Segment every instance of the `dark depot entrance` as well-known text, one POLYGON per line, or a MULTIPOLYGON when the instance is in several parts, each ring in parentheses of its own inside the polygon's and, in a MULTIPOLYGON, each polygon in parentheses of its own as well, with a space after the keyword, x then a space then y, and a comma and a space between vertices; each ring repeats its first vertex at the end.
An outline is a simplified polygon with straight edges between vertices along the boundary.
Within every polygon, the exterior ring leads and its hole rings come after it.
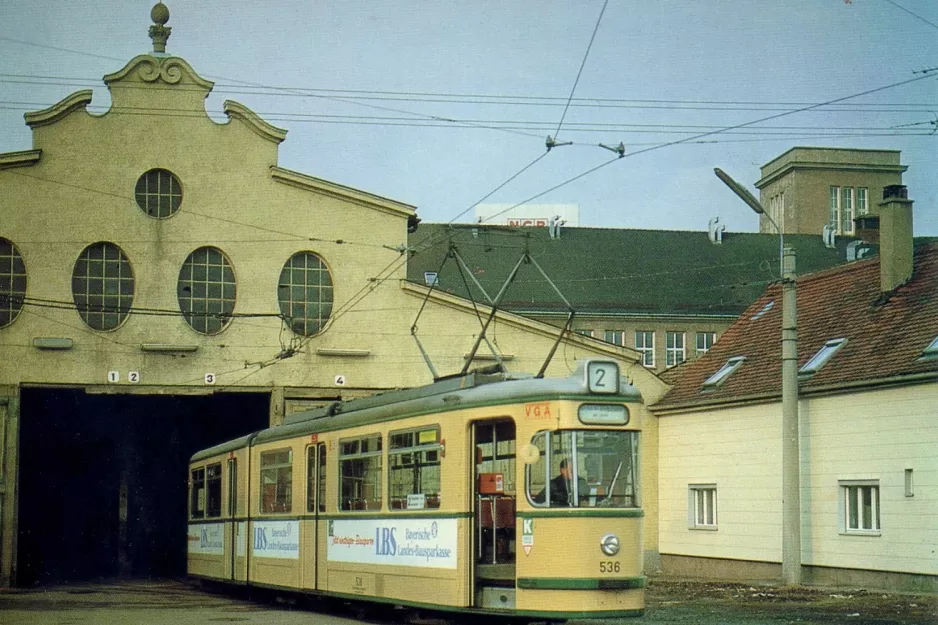
POLYGON ((82 390, 23 389, 21 406, 18 545, 16 583, 23 586, 111 577, 168 577, 184 575, 186 558, 187 461, 194 451, 268 426, 268 394, 222 394, 203 396, 86 395, 82 390))

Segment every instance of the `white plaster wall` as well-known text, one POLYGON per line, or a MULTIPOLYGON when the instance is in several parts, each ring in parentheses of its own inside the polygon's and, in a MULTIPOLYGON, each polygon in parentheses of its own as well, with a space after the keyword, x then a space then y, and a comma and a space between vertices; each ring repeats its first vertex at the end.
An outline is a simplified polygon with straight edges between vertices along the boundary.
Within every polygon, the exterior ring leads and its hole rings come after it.
POLYGON ((803 525, 802 538, 804 564, 938 575, 938 382, 929 384, 824 398, 802 403, 801 421, 802 447, 803 525), (847 535, 843 531, 838 480, 878 479, 880 488, 880 536, 847 535), (913 469, 913 497, 905 497, 905 469, 913 469))
POLYGON ((690 414, 659 417, 659 546, 662 554, 768 561, 779 561, 781 556, 780 408, 763 405, 690 414), (688 485, 713 483, 717 486, 718 530, 688 529, 688 485))
MULTIPOLYGON (((800 402, 802 513, 802 563, 808 565, 934 575, 938 573, 938 384, 933 382, 912 386, 807 399, 800 402), (872 535, 845 534, 839 480, 879 480, 881 533, 872 535), (905 469, 913 469, 913 497, 905 494, 905 469)), ((780 403, 659 417, 659 545, 662 554, 775 562, 781 561, 781 518, 780 403), (700 483, 718 485, 718 530, 693 530, 688 527, 688 485, 700 483)))

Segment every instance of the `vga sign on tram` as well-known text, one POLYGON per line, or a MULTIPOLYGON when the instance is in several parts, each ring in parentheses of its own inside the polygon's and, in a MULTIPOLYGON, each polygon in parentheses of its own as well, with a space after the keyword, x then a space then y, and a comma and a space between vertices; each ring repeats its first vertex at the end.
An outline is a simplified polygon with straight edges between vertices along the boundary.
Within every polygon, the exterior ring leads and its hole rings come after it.
POLYGON ((336 562, 341 562, 452 569, 457 568, 457 525, 455 519, 387 519, 333 520, 329 522, 328 548, 328 560, 336 562))

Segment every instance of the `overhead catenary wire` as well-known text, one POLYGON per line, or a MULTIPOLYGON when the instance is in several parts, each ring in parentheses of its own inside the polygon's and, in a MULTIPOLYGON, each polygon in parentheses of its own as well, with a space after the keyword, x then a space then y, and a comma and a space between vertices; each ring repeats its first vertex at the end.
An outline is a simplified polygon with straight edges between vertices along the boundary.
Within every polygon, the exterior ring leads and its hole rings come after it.
POLYGON ((886 2, 896 7, 919 20, 933 27, 934 28, 938 29, 938 24, 932 22, 918 14, 899 4, 893 0, 883 0, 886 2))
MULTIPOLYGON (((858 93, 833 99, 828 102, 808 106, 719 129, 698 134, 693 136, 630 152, 624 157, 632 157, 667 147, 701 139, 710 136, 803 112, 831 103, 840 102, 890 89, 929 78, 933 72, 938 71, 938 67, 922 70, 921 75, 884 86, 866 90, 858 93)), ((505 209, 488 218, 492 218, 539 198, 549 193, 598 171, 613 163, 622 161, 622 158, 617 157, 600 164, 570 178, 505 209)))
MULTIPOLYGON (((403 101, 421 103, 477 104, 507 106, 566 107, 566 99, 554 96, 469 93, 422 92, 351 89, 337 89, 288 86, 281 87, 258 85, 250 90, 240 89, 216 83, 212 93, 299 98, 322 94, 342 94, 346 100, 365 99, 403 101)), ((818 102, 759 100, 726 100, 584 97, 575 97, 570 100, 569 108, 667 108, 726 111, 783 110, 812 105, 818 102)), ((0 84, 27 84, 47 86, 101 87, 100 79, 0 73, 0 84)), ((868 103, 832 103, 827 105, 835 112, 901 112, 912 106, 928 110, 936 106, 935 102, 872 102, 868 103), (883 107, 892 107, 897 111, 879 111, 883 107)), ((204 92, 202 88, 177 85, 174 90, 204 92)), ((122 89, 147 89, 142 85, 121 85, 122 89)), ((43 107, 52 103, 23 103, 43 107)))
POLYGON ((578 84, 584 68, 604 14, 608 4, 608 0, 604 0, 603 5, 598 17, 585 53, 581 62, 578 72, 571 89, 570 94, 565 105, 556 129, 554 133, 554 139, 558 138, 562 126, 571 102, 574 96, 578 84))
MULTIPOLYGON (((475 130, 478 122, 484 122, 487 128, 497 127, 523 131, 526 136, 540 137, 539 131, 548 130, 552 124, 548 121, 499 119, 485 120, 473 119, 461 124, 451 124, 434 121, 413 121, 406 118, 315 114, 293 114, 289 117, 261 114, 268 121, 282 121, 336 125, 377 126, 403 128, 451 128, 475 130)), ((920 136, 926 134, 902 128, 918 124, 893 124, 881 126, 835 126, 820 124, 812 126, 771 126, 759 129, 728 131, 726 135, 740 135, 763 136, 769 139, 784 138, 793 131, 799 131, 798 137, 832 137, 920 136), (835 136, 832 131, 840 131, 835 136)), ((636 135, 654 135, 687 134, 705 129, 725 129, 725 125, 645 123, 647 124, 625 123, 578 122, 566 124, 569 133, 605 133, 613 132, 636 135)), ((186 117, 197 118, 206 116, 204 111, 175 111, 167 109, 126 109, 122 107, 111 107, 109 114, 170 117, 186 117)))

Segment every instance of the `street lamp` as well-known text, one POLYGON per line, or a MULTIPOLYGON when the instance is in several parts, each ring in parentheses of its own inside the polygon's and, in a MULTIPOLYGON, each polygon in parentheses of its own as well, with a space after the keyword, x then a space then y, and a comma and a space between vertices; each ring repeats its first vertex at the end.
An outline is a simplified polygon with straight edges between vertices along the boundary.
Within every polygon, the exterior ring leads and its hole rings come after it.
POLYGON ((766 217, 775 227, 779 233, 780 247, 779 257, 782 286, 782 477, 783 510, 782 529, 782 581, 788 585, 801 585, 801 530, 800 495, 800 444, 798 398, 797 313, 795 283, 795 253, 792 247, 785 247, 781 228, 752 194, 719 168, 715 168, 714 172, 728 187, 757 213, 766 217))
POLYGON ((784 276, 784 240, 783 233, 780 227, 754 196, 750 192, 719 168, 714 168, 715 173, 732 191, 752 208, 755 212, 761 216, 765 216, 776 229, 779 235, 780 243, 779 259, 780 261, 780 277, 784 276))

